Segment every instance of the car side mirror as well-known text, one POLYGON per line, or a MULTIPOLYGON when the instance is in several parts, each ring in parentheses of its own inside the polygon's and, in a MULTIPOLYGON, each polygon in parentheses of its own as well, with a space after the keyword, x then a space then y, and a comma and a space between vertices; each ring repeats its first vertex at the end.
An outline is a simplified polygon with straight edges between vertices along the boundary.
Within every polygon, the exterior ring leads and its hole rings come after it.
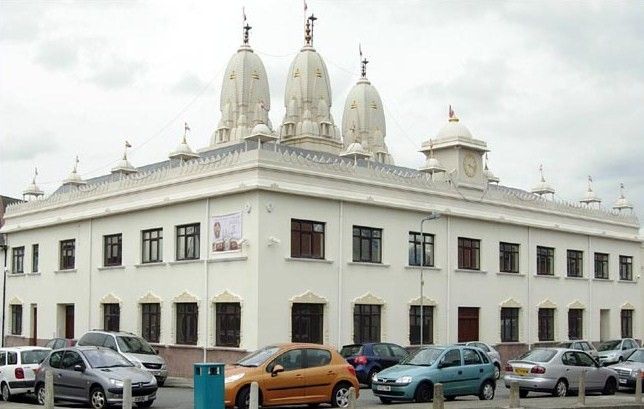
POLYGON ((155 355, 159 355, 159 350, 158 349, 154 349, 154 351, 155 355))
POLYGON ((442 369, 448 366, 444 361, 442 361, 438 363, 437 367, 438 369, 442 369))
POLYGON ((625 350, 630 349, 625 345, 623 345, 622 348, 622 350, 625 350))
POLYGON ((277 376, 277 374, 284 371, 284 367, 281 365, 278 364, 274 366, 271 372, 271 373, 273 377, 277 376))
POLYGON ((79 372, 84 372, 85 369, 83 365, 78 364, 74 366, 74 371, 79 372))

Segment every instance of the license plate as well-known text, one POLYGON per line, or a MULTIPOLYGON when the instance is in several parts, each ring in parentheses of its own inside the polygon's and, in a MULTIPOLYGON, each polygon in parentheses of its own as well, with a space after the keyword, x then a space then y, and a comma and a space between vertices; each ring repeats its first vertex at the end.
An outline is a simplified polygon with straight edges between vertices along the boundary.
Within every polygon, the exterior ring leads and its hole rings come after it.
POLYGON ((142 402, 146 402, 148 400, 148 396, 138 396, 140 397, 135 397, 133 398, 133 402, 137 403, 142 402))
POLYGON ((376 390, 381 391, 391 391, 391 386, 385 385, 376 385, 376 390))
POLYGON ((626 384, 627 382, 627 380, 625 379, 620 379, 619 382, 621 384, 626 384))
POLYGON ((515 368, 515 373, 521 376, 523 376, 529 373, 528 369, 526 368, 515 368))

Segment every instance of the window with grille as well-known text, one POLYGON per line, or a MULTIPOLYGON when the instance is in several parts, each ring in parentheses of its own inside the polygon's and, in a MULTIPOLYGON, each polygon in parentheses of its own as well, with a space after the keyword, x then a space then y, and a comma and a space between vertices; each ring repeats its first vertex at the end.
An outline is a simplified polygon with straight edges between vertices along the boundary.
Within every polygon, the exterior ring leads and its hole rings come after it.
POLYGON ((321 222, 291 219, 291 257, 296 258, 303 258, 324 259, 325 233, 325 224, 321 222))
POLYGON ((292 306, 292 342, 323 343, 323 312, 324 304, 302 303, 294 303, 292 306))
POLYGON ((353 261, 358 262, 381 263, 382 261, 381 255, 382 229, 357 226, 353 226, 353 261))
POLYGON ((159 343, 161 315, 159 303, 145 303, 141 304, 142 324, 142 337, 152 343, 159 343))
POLYGON ((501 308, 501 342, 518 342, 519 338, 519 308, 501 308))
POLYGON ((163 229, 161 228, 142 230, 142 264, 148 263, 159 262, 163 261, 163 229))
POLYGON ((519 244, 508 243, 500 242, 499 248, 500 262, 500 271, 503 272, 519 273, 519 244))
POLYGON ((634 257, 628 256, 623 256, 621 254, 619 258, 620 262, 619 268, 620 274, 620 280, 633 281, 633 273, 632 271, 633 265, 632 261, 634 257))
POLYGON ((60 270, 75 269, 75 239, 69 240, 64 240, 60 242, 60 270))
POLYGON ((555 310, 551 308, 540 308, 538 311, 538 335, 539 341, 554 341, 554 316, 555 310))
POLYGON ((381 305, 359 304, 354 305, 354 343, 376 342, 380 342, 381 332, 381 305))
POLYGON ((176 344, 197 345, 198 313, 197 303, 176 303, 176 344))
POLYGON ((576 250, 567 250, 567 273, 569 277, 583 277, 583 252, 576 250))
MULTIPOLYGON (((421 321, 420 312, 421 310, 419 305, 410 305, 409 324, 410 325, 409 332, 410 335, 409 339, 410 345, 420 345, 420 327, 421 321)), ((433 315, 434 311, 433 306, 423 306, 423 315, 422 319, 423 325, 423 344, 433 344, 433 315)))
POLYGON ((420 233, 416 232, 409 232, 408 245, 408 265, 413 266, 421 266, 421 259, 423 262, 423 266, 434 267, 434 241, 435 237, 433 234, 423 233, 422 238, 420 233))
POLYGON ((463 269, 480 270, 480 240, 458 237, 458 268, 463 269))
POLYGON ((240 303, 216 303, 216 346, 239 347, 240 343, 241 306, 240 303))
POLYGON ((12 249, 12 273, 17 274, 24 273, 24 256, 25 250, 24 245, 20 247, 16 247, 12 249))
POLYGON ((594 253, 595 273, 595 278, 602 279, 609 279, 609 255, 604 253, 594 253))
POLYGON ((122 263, 122 234, 104 235, 104 266, 120 266, 122 263))
POLYGON ((176 260, 184 260, 199 259, 200 251, 200 223, 195 224, 176 226, 177 239, 176 237, 176 260))

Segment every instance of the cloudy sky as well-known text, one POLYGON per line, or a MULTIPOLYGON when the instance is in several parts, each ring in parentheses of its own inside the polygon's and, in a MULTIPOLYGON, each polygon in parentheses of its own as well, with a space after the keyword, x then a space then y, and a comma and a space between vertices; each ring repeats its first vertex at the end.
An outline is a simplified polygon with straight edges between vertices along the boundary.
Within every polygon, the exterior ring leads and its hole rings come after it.
MULTIPOLYGON (((418 167, 424 157, 417 152, 422 141, 434 136, 447 119, 448 104, 452 104, 464 124, 490 147, 490 166, 504 184, 529 190, 537 182, 539 163, 561 199, 578 200, 585 192, 587 175, 593 175, 595 192, 611 207, 623 182, 641 220, 644 213, 644 133, 642 123, 644 115, 644 1, 542 1, 336 1, 308 0, 308 8, 318 16, 314 44, 327 63, 332 83, 335 123, 340 123, 345 96, 359 76, 358 42, 370 60, 368 75, 381 94, 387 115, 387 142, 398 165, 418 167)), ((242 5, 252 26, 251 45, 264 61, 269 77, 272 101, 271 120, 278 126, 284 113, 283 96, 288 66, 303 43, 303 8, 301 0, 259 1, 20 1, 1 0, 0 13, 0 194, 19 197, 37 164, 39 186, 51 193, 70 172, 76 154, 81 158, 79 170, 84 178, 105 174, 120 157, 124 139, 134 145, 129 157, 135 166, 165 159, 181 137, 184 120, 192 127, 189 143, 196 149, 206 146, 219 118, 219 93, 225 64, 241 42, 242 5)))

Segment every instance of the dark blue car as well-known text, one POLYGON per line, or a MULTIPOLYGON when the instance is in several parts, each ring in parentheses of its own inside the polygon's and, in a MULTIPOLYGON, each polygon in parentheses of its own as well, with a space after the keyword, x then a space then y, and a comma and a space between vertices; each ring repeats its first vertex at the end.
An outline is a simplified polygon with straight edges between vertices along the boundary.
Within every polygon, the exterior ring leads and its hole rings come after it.
POLYGON ((357 377, 359 382, 370 386, 373 375, 388 367, 398 364, 400 360, 406 357, 408 353, 404 348, 398 345, 390 343, 366 343, 362 344, 344 345, 339 353, 355 368, 357 377))

